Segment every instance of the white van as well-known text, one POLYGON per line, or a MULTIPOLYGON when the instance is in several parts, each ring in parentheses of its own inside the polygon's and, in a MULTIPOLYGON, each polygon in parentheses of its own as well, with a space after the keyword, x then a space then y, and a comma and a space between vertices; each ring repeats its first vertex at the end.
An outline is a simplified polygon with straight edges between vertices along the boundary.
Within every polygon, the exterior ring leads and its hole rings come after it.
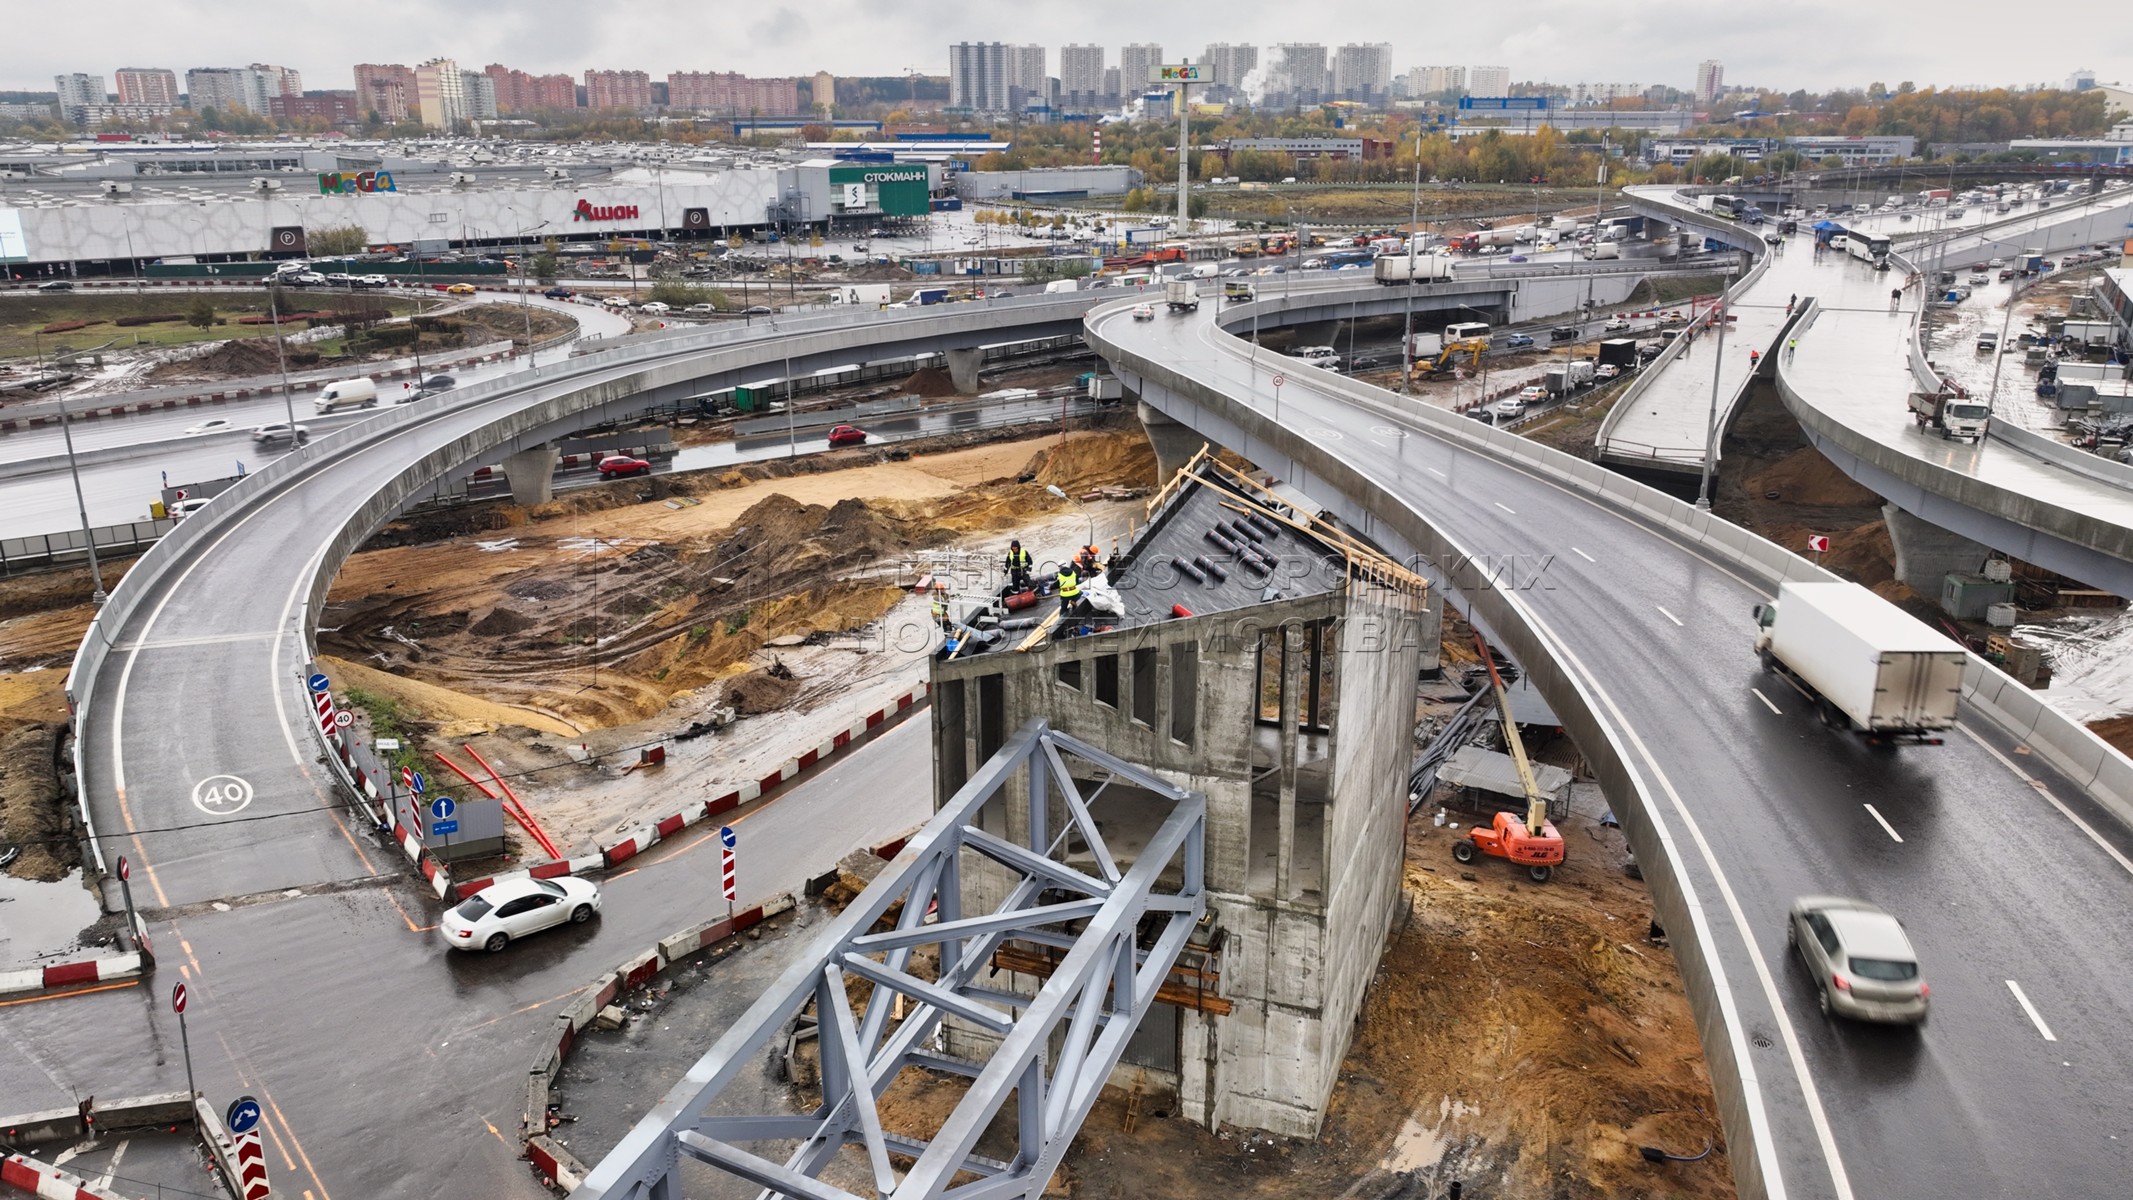
POLYGON ((321 414, 331 413, 345 408, 368 408, 376 406, 378 394, 374 381, 367 377, 329 383, 314 401, 315 411, 321 414))
POLYGON ((1046 293, 1067 293, 1079 290, 1078 280, 1071 278, 1048 281, 1042 290, 1046 293))

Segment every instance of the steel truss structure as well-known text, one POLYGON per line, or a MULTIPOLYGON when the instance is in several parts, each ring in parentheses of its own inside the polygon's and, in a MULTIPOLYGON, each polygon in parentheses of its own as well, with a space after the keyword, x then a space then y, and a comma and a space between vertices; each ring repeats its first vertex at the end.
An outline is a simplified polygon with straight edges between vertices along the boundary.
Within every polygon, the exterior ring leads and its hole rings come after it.
POLYGON ((681 1200, 684 1155, 755 1184, 765 1195, 824 1200, 989 1200, 1040 1195, 1203 914, 1205 799, 1036 720, 1019 729, 852 904, 589 1175, 570 1200, 681 1200), (808 1114, 710 1112, 730 1083, 759 1067, 759 1055, 812 1005, 819 1029, 822 1102, 808 1114), (883 1129, 876 1102, 905 1070, 948 1072, 971 1080, 961 1101, 929 1139, 883 1129), (1122 870, 1090 814, 1090 804, 1115 784, 1130 785, 1167 809, 1148 842, 1122 870), (995 951, 1011 941, 1056 948, 1066 953, 1033 997, 989 986, 995 951), (963 871, 976 857, 1008 883, 998 909, 978 915, 963 914, 963 871), (932 1048, 946 1018, 998 1040, 984 1063, 952 1058, 932 1048), (839 1176, 872 1179, 858 1195, 819 1178, 848 1144, 864 1148, 864 1162, 843 1155, 839 1176), (1011 1131, 1015 1153, 1006 1159, 979 1156, 974 1149, 988 1131, 996 1142, 1011 1131), (938 975, 930 980, 911 973, 914 950, 938 947, 938 975), (1068 765, 1070 757, 1101 782, 1085 798, 1068 765), (779 1162, 739 1143, 783 1143, 791 1147, 779 1162), (990 828, 1022 829, 1012 840, 980 827, 981 813, 998 795, 1002 804, 983 818, 990 828), (870 932, 901 905, 892 929, 870 932), (1026 789, 1000 794, 1025 771, 1026 789), (1063 828, 1051 829, 1051 813, 1066 813, 1063 828), (1070 851, 1094 869, 1068 864, 1070 851), (891 1025, 898 997, 905 1016, 891 1025))

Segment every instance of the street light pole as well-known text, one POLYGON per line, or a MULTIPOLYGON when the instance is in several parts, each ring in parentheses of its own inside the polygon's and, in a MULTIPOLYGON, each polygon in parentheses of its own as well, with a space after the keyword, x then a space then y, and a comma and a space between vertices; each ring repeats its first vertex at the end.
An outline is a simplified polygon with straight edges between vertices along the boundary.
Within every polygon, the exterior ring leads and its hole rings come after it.
MULTIPOLYGON (((65 397, 62 392, 58 398, 63 437, 82 526, 92 581, 92 602, 100 605, 108 599, 108 594, 103 585, 95 547, 93 531, 86 510, 86 505, 77 465, 65 397)), ((42 362, 41 341, 36 341, 36 345, 40 376, 44 370, 42 362)))
POLYGON ((1715 444, 1720 394, 1724 342, 1727 320, 1723 298, 1714 313, 1717 324, 1717 336, 1713 353, 1713 377, 1702 468, 1695 508, 1709 512, 1712 506, 1710 496, 1715 464, 1715 444))
POLYGON ((1402 394, 1410 394, 1412 390, 1412 343, 1414 312, 1414 274, 1416 263, 1416 241, 1419 236, 1419 210, 1421 162, 1420 158, 1421 126, 1418 120, 1415 135, 1415 159, 1410 223, 1408 231, 1408 255, 1403 338, 1401 344, 1402 372, 1402 394))

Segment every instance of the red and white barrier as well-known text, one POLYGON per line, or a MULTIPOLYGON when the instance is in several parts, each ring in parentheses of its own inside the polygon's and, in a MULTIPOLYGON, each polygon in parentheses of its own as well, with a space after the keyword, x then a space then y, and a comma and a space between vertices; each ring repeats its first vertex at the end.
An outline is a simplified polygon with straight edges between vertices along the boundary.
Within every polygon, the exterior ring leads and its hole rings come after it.
POLYGON ((57 1168, 19 1154, 9 1154, 0 1158, 0 1185, 7 1185, 44 1200, 126 1200, 116 1193, 92 1186, 84 1180, 57 1168))
POLYGON ((97 959, 0 972, 0 995, 48 990, 84 984, 135 978, 144 973, 143 957, 137 953, 126 953, 97 959))
POLYGON ((630 832, 627 836, 598 852, 564 861, 540 864, 525 870, 458 883, 456 895, 462 899, 502 881, 526 877, 547 878, 615 867, 691 826, 761 798, 764 794, 795 779, 842 751, 880 725, 928 698, 929 684, 923 683, 786 762, 777 770, 690 809, 666 816, 630 832))

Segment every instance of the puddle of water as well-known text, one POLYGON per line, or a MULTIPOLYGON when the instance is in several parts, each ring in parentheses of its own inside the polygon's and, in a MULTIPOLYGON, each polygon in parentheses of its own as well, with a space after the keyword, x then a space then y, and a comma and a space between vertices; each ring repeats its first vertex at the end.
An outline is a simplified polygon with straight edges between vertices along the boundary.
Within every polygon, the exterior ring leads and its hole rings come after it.
POLYGON ((1412 1116, 1406 1119, 1391 1148, 1379 1165, 1381 1170, 1396 1173, 1437 1166, 1449 1147, 1448 1123, 1458 1119, 1479 1116, 1479 1106, 1445 1096, 1440 1101, 1434 1125, 1425 1125, 1412 1116))
POLYGON ((23 880, 0 874, 0 969, 35 965, 78 947, 80 934, 102 916, 95 894, 83 887, 78 871, 59 881, 48 883, 23 880))

